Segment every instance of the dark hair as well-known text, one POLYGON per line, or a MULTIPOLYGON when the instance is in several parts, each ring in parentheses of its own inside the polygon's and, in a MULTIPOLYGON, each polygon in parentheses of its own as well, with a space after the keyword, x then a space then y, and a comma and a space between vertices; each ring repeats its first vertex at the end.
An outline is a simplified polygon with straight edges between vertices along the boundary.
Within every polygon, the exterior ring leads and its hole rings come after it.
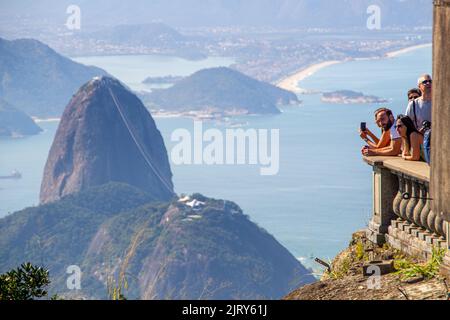
POLYGON ((409 101, 409 96, 412 94, 417 94, 419 97, 423 95, 422 94, 420 90, 421 89, 415 88, 413 88, 409 90, 407 94, 408 98, 409 101))
POLYGON ((393 114, 391 110, 385 107, 382 107, 375 110, 374 115, 376 120, 376 116, 381 112, 386 112, 386 114, 389 118, 393 114))
POLYGON ((411 134, 415 132, 419 133, 419 132, 416 128, 412 120, 409 116, 406 116, 401 114, 399 115, 398 115, 396 121, 400 120, 402 123, 406 128, 406 133, 407 145, 408 151, 410 148, 410 138, 411 134))

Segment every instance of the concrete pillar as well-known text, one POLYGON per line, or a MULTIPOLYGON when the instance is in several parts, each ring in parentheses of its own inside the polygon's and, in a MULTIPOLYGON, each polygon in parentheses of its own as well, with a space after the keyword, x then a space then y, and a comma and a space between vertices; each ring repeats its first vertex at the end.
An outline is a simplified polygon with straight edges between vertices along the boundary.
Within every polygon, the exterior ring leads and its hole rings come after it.
POLYGON ((375 164, 373 168, 373 215, 366 233, 367 238, 374 243, 380 245, 385 242, 385 236, 388 232, 388 228, 391 222, 391 220, 397 218, 393 210, 393 203, 398 191, 398 178, 387 169, 375 164))
MULTIPOLYGON (((450 0, 434 0, 434 7, 433 30, 433 92, 432 123, 431 178, 430 184, 432 200, 432 210, 441 215, 448 221, 450 221, 450 0)), ((450 278, 450 251, 448 251, 443 268, 443 272, 450 278)), ((447 244, 450 249, 449 235, 447 232, 447 244)))

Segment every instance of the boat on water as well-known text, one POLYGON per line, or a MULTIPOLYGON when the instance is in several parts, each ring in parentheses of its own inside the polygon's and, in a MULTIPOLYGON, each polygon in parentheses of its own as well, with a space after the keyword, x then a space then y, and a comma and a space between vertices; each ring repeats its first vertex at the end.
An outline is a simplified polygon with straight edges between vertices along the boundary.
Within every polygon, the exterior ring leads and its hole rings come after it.
POLYGON ((13 170, 10 175, 4 176, 0 176, 0 179, 18 179, 22 178, 22 174, 18 171, 17 170, 13 170))

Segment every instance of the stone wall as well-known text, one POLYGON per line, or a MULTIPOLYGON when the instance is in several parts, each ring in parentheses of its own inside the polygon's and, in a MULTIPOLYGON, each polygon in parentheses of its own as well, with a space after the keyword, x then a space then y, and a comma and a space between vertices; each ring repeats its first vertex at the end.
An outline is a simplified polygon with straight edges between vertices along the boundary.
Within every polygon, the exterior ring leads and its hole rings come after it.
MULTIPOLYGON (((432 126, 431 179, 431 191, 433 199, 432 209, 448 221, 450 221, 450 115, 450 0, 434 0, 433 37, 433 93, 432 126)), ((448 251, 442 267, 442 273, 450 279, 450 251, 448 251)))
POLYGON ((425 259, 429 259, 434 248, 448 248, 448 224, 443 217, 432 210, 432 199, 429 192, 430 166, 423 162, 406 161, 399 157, 365 157, 364 160, 373 167, 373 215, 366 232, 369 240, 380 245, 386 242, 407 254, 425 259))

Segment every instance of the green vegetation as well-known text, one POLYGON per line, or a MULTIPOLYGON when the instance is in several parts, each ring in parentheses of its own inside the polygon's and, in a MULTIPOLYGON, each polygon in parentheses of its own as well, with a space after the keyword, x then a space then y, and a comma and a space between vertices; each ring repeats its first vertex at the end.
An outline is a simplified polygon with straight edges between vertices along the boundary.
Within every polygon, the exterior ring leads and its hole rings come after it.
POLYGON ((127 300, 123 292, 128 289, 128 283, 125 277, 121 277, 117 282, 113 277, 109 277, 107 280, 107 284, 108 296, 110 300, 127 300))
POLYGON ((230 68, 221 67, 219 68, 203 69, 186 78, 179 81, 173 86, 167 89, 154 90, 149 94, 144 96, 143 101, 155 108, 162 108, 166 110, 171 110, 184 111, 213 109, 218 112, 224 112, 236 110, 245 111, 251 114, 275 114, 280 113, 277 107, 278 104, 288 104, 292 102, 298 102, 296 95, 288 91, 281 89, 270 84, 258 81, 230 68))
MULTIPOLYGON (((113 183, 89 189, 83 192, 65 197, 59 201, 37 207, 28 208, 8 216, 0 220, 0 271, 6 270, 25 261, 30 261, 51 267, 53 276, 50 291, 63 293, 66 289, 66 267, 75 264, 80 266, 84 270, 83 263, 89 264, 89 260, 99 261, 94 258, 98 256, 109 262, 108 256, 94 255, 86 257, 86 252, 92 239, 96 234, 102 224, 118 214, 144 204, 152 202, 152 197, 137 189, 125 184, 113 183)), ((95 286, 99 292, 105 293, 104 286, 86 276, 83 280, 83 284, 95 286)), ((127 247, 127 242, 118 246, 118 250, 127 247)))
POLYGON ((365 243, 363 234, 358 232, 353 235, 352 240, 349 245, 349 249, 344 251, 336 257, 331 264, 331 272, 324 273, 324 278, 340 279, 348 275, 350 271, 356 267, 360 267, 365 262, 371 260, 367 251, 373 251, 374 256, 384 257, 381 259, 393 259, 396 272, 403 281, 411 278, 422 277, 425 279, 430 279, 438 275, 440 264, 442 263, 445 253, 445 249, 435 248, 432 249, 432 256, 428 262, 419 262, 418 258, 405 255, 399 251, 392 248, 386 243, 381 247, 373 247, 368 250, 365 243))
POLYGON ((47 296, 47 292, 45 288, 50 284, 49 273, 45 268, 35 266, 30 263, 23 263, 20 267, 0 275, 0 300, 32 300, 35 298, 41 298, 47 296))
POLYGON ((194 209, 176 200, 169 202, 155 202, 151 196, 131 186, 118 183, 112 183, 67 196, 55 202, 17 212, 0 220, 0 271, 7 270, 23 261, 33 261, 48 266, 52 273, 52 282, 49 288, 50 293, 58 293, 65 297, 113 299, 228 299, 279 298, 298 286, 315 280, 299 262, 269 234, 248 219, 237 205, 230 201, 211 199, 199 194, 190 196, 206 204, 194 209), (68 292, 66 284, 67 277, 66 268, 70 265, 78 265, 82 271, 81 290, 76 292, 68 292))
POLYGON ((422 277, 425 279, 430 279, 438 275, 439 271, 440 264, 442 263, 445 253, 445 249, 437 248, 433 247, 432 252, 432 256, 430 260, 424 263, 417 263, 412 261, 412 259, 405 257, 398 257, 394 261, 394 266, 397 271, 396 273, 403 279, 406 279, 418 277, 422 277))
POLYGON ((344 251, 339 255, 338 255, 333 262, 329 263, 331 266, 331 272, 325 272, 325 278, 329 277, 333 279, 340 279, 348 275, 352 267, 356 265, 363 265, 361 264, 369 260, 369 256, 366 249, 365 238, 364 234, 357 232, 352 235, 352 239, 349 245, 349 250, 344 251))
POLYGON ((328 276, 333 279, 340 279, 346 276, 348 273, 353 262, 351 255, 346 255, 342 257, 341 256, 338 263, 332 263, 332 265, 331 272, 327 273, 328 276))
POLYGON ((362 261, 360 260, 367 261, 368 260, 368 256, 365 249, 364 243, 360 240, 356 242, 355 249, 356 259, 360 261, 362 261))

